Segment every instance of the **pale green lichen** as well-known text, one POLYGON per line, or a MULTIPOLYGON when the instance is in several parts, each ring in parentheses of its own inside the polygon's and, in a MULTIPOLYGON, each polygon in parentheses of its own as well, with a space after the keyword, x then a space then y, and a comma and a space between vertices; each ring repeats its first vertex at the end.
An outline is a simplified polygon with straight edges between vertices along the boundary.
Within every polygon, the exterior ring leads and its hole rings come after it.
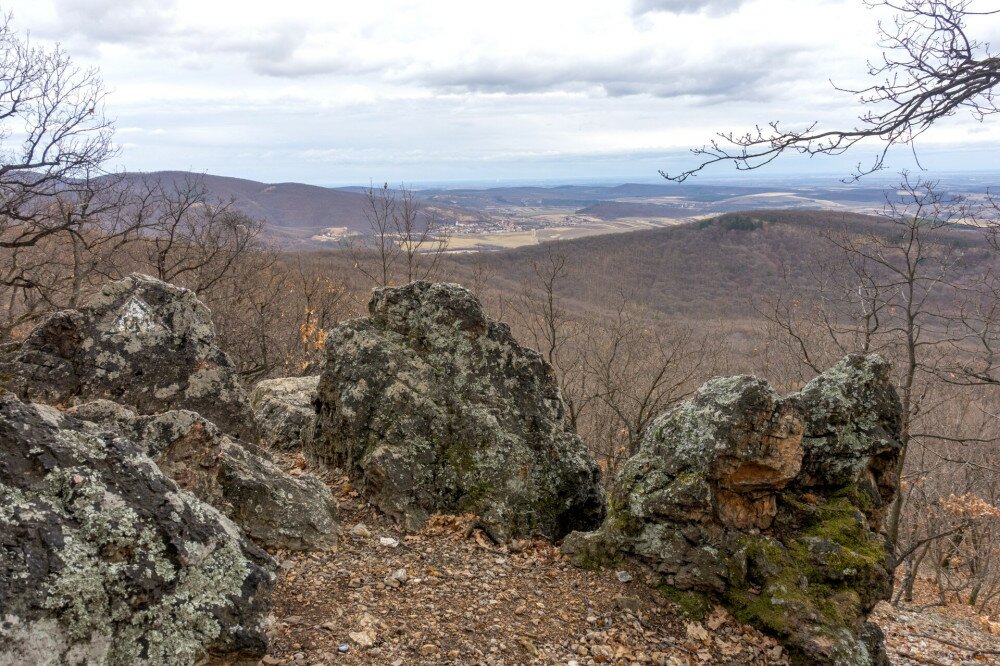
POLYGON ((57 613, 66 636, 74 642, 87 641, 93 636, 114 637, 105 660, 108 665, 141 663, 176 664, 193 662, 222 631, 213 613, 241 594, 241 587, 249 571, 237 540, 231 538, 215 544, 187 544, 188 563, 180 570, 168 560, 162 538, 116 495, 87 474, 87 469, 61 469, 46 477, 46 495, 56 501, 58 510, 79 526, 64 532, 65 547, 58 552, 64 567, 46 583, 45 607, 57 613), (132 580, 136 566, 146 567, 149 574, 156 574, 158 585, 169 585, 171 592, 150 606, 135 608, 123 602, 136 594, 132 580))
MULTIPOLYGON (((139 664, 161 665, 194 663, 212 643, 221 637, 222 628, 214 615, 244 595, 243 586, 250 573, 250 564, 242 550, 244 538, 230 520, 185 493, 168 492, 164 499, 173 506, 175 519, 195 520, 221 528, 211 540, 180 545, 183 566, 169 556, 162 532, 133 508, 90 467, 82 463, 54 469, 28 490, 0 484, 0 529, 16 529, 19 524, 58 524, 61 544, 54 553, 61 565, 41 583, 40 605, 52 615, 28 621, 8 614, 0 624, 0 663, 139 664), (146 597, 155 588, 161 591, 152 601, 146 597)), ((99 436, 65 428, 56 433, 55 446, 70 449, 79 461, 105 445, 99 436)), ((150 478, 160 478, 159 469, 146 457, 136 453, 113 462, 115 466, 142 468, 150 478)), ((28 577, 23 561, 11 560, 11 577, 28 577)))

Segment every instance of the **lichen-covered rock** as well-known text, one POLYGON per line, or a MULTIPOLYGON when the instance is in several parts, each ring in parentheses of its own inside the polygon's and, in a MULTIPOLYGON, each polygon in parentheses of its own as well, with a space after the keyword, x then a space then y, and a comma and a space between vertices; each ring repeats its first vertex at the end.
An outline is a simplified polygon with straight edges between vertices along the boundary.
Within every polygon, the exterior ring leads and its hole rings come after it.
POLYGON ((129 440, 67 416, 48 406, 26 404, 9 395, 0 398, 0 664, 191 664, 207 652, 232 658, 259 656, 266 651, 264 624, 270 605, 274 563, 265 552, 242 535, 237 527, 218 511, 177 487, 129 440))
POLYGON ((204 415, 227 433, 254 442, 258 433, 248 398, 229 357, 217 347, 210 312, 191 291, 142 275, 134 275, 107 285, 80 309, 55 312, 36 326, 19 348, 0 359, 0 373, 10 377, 6 387, 26 400, 66 406, 99 398, 113 400, 147 415, 173 409, 192 409, 204 415))
POLYGON ((434 512, 475 512, 498 538, 529 534, 559 537, 572 530, 596 527, 605 513, 605 503, 597 466, 564 415, 564 406, 551 367, 535 352, 517 345, 507 325, 488 319, 475 298, 458 285, 417 282, 403 287, 376 289, 369 305, 370 317, 349 321, 332 330, 327 339, 328 358, 317 391, 318 420, 309 448, 315 457, 346 469, 358 486, 375 504, 409 528, 417 528, 434 512))
POLYGON ((117 431, 132 439, 158 464, 162 471, 182 488, 222 511, 237 524, 257 543, 268 548, 303 550, 328 548, 335 545, 337 537, 337 505, 330 491, 321 481, 310 475, 292 477, 272 462, 263 451, 258 452, 228 438, 212 423, 197 413, 185 410, 173 410, 154 416, 140 416, 106 399, 79 405, 71 411, 78 417, 117 431))
POLYGON ((665 595, 689 609, 703 607, 708 597, 724 601, 735 615, 782 638, 798 663, 879 666, 886 663, 879 631, 865 621, 874 604, 890 595, 892 582, 891 552, 878 530, 895 493, 894 472, 899 462, 900 402, 890 380, 888 363, 878 356, 851 355, 808 384, 802 391, 783 399, 764 381, 746 376, 711 380, 689 401, 658 417, 647 431, 638 451, 626 464, 611 493, 609 515, 599 531, 569 535, 562 548, 581 565, 596 564, 623 556, 639 559, 659 575, 665 595))
MULTIPOLYGON (((877 356, 852 355, 817 377, 799 392, 787 398, 803 412, 806 426, 803 439, 803 470, 796 482, 802 486, 841 486, 858 482, 879 508, 887 506, 896 492, 896 476, 892 472, 898 462, 898 440, 902 414, 898 396, 889 379, 889 364, 877 356)), ((871 518, 880 521, 879 511, 869 512, 871 518)))
POLYGON ((316 416, 314 404, 319 378, 318 374, 313 376, 281 378, 261 381, 251 390, 250 401, 261 430, 262 436, 267 445, 280 450, 301 449, 311 433, 316 416))

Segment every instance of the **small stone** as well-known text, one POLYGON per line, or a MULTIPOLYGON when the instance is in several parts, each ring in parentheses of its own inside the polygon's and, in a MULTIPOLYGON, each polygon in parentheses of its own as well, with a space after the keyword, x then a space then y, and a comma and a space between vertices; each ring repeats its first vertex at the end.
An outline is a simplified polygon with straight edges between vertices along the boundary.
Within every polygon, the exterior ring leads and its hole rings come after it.
POLYGON ((405 568, 400 568, 395 571, 391 574, 391 578, 397 581, 402 584, 407 582, 408 576, 405 568))
POLYGON ((393 548, 397 547, 399 544, 398 540, 391 537, 380 537, 379 541, 381 545, 386 547, 393 548))
POLYGON ((349 652, 350 648, 350 646, 346 643, 342 643, 338 645, 338 652, 342 654, 345 654, 349 652))
POLYGON ((362 648, 369 648, 375 645, 376 639, 375 632, 369 629, 348 633, 350 639, 362 648))
POLYGON ((370 531, 367 526, 363 523, 359 523, 352 527, 349 533, 352 537, 359 538, 368 538, 372 536, 370 531))
POLYGON ((633 579, 632 575, 627 571, 621 570, 616 572, 616 576, 619 581, 623 583, 627 583, 632 581, 633 579))

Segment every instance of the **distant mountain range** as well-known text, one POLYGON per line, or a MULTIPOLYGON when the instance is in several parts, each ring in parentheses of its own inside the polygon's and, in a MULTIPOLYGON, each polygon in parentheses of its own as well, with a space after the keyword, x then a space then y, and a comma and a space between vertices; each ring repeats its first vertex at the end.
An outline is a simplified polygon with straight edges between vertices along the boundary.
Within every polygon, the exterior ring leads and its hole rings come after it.
MULTIPOLYGON (((600 234, 631 230, 652 222, 670 224, 738 210, 769 208, 822 209, 867 212, 880 208, 886 192, 880 187, 832 185, 783 185, 777 182, 773 187, 663 183, 608 186, 505 187, 478 189, 429 189, 414 191, 424 214, 457 233, 488 235, 505 231, 522 232, 564 226, 578 228, 588 225, 599 227, 600 234), (617 220, 625 220, 625 225, 614 226, 617 220)), ((342 239, 371 231, 365 216, 367 198, 363 187, 333 188, 296 183, 265 183, 244 179, 179 171, 128 174, 133 178, 157 178, 169 185, 195 179, 201 182, 213 198, 234 201, 235 207, 254 218, 265 220, 267 237, 285 247, 332 246, 342 239)))

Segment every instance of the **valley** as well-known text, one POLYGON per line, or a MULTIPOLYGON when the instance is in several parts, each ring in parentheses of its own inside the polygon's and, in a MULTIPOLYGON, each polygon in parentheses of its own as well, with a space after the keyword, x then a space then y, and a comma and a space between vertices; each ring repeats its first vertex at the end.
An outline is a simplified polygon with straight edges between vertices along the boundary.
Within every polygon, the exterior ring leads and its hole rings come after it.
MULTIPOLYGON (((882 210, 887 190, 880 186, 849 186, 834 180, 820 184, 805 180, 792 179, 759 185, 692 185, 663 182, 592 186, 568 185, 551 187, 437 188, 411 190, 423 224, 431 224, 450 252, 496 251, 556 241, 669 227, 734 211, 767 209, 820 210, 835 212, 872 213, 882 210)), ((330 188, 298 183, 268 183, 189 172, 159 172, 140 176, 145 179, 156 179, 173 189, 193 182, 203 187, 208 201, 229 202, 238 210, 265 223, 265 234, 271 242, 285 249, 315 249, 362 242, 372 228, 365 214, 369 205, 365 187, 330 188)))

